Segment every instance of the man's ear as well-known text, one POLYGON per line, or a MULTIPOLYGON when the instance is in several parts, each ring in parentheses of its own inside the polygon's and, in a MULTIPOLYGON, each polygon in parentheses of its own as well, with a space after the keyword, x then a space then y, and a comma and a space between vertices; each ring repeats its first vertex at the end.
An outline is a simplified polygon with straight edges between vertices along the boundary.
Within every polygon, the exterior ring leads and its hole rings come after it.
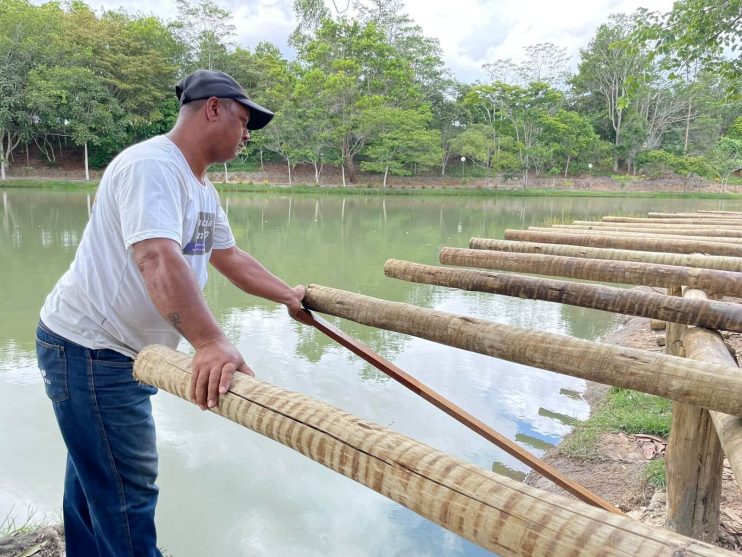
POLYGON ((216 121, 219 111, 223 109, 223 107, 219 101, 218 97, 209 97, 204 105, 204 109, 207 120, 210 122, 216 121))

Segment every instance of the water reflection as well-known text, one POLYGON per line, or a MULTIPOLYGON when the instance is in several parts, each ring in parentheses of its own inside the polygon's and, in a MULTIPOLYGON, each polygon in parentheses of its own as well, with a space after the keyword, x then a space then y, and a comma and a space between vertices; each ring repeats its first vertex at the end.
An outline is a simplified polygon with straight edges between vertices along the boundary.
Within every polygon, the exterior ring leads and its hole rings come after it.
MULTIPOLYGON (((466 247, 471 236, 502 238, 504 230, 609 214, 635 214, 651 210, 740 209, 732 203, 582 198, 430 198, 363 196, 308 196, 226 194, 221 197, 239 243, 290 283, 317 283, 382 298, 523 327, 590 339, 603 336, 614 326, 610 315, 592 310, 385 279, 382 265, 390 257, 436 265, 440 246, 466 247)), ((483 551, 378 495, 269 440, 161 392, 154 400, 161 456, 161 503, 157 513, 161 542, 174 555, 325 555, 485 555, 483 551)), ((86 224, 92 199, 88 194, 10 189, 2 194, 0 330, 0 448, 0 517, 14 507, 20 513, 31 503, 54 518, 60 507, 64 454, 33 358, 33 333, 41 301, 70 262, 86 224)), ((281 307, 243 294, 220 277, 213 277, 206 289, 207 299, 223 327, 261 379, 334 405, 488 469, 523 475, 525 467, 315 331, 290 320, 281 307)), ((554 444, 587 412, 581 380, 531 368, 332 318, 334 323, 474 415, 537 454, 554 444)))

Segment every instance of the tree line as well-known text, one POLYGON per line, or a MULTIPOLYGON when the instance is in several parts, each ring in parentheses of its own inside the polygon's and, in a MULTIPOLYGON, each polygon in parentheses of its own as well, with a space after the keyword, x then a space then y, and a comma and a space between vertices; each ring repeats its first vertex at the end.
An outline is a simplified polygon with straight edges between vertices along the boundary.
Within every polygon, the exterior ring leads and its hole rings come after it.
POLYGON ((519 60, 494 60, 484 66, 489 79, 472 83, 458 82, 444 65, 441 47, 406 14, 401 0, 353 0, 353 15, 333 13, 322 0, 294 0, 298 24, 289 41, 297 56, 288 60, 273 43, 262 42, 251 50, 236 44, 231 14, 210 0, 177 0, 178 16, 172 21, 120 10, 97 13, 80 0, 33 5, 27 0, 3 0, 0 4, 0 173, 4 180, 7 165, 26 165, 31 145, 53 165, 65 145, 73 145, 93 167, 104 167, 123 147, 170 129, 179 108, 172 87, 181 76, 200 68, 224 70, 243 84, 254 100, 277 112, 272 125, 257 133, 241 155, 244 161, 280 160, 285 164, 289 184, 296 165, 311 165, 318 184, 327 165, 341 168, 343 181, 355 182, 358 170, 381 174, 385 186, 389 175, 450 172, 451 162, 463 160, 487 179, 497 175, 520 180, 525 188, 533 175, 571 176, 587 172, 642 173, 654 176, 670 171, 685 176, 704 176, 725 180, 742 165, 742 104, 739 91, 742 0, 679 0, 667 15, 646 12, 610 15, 579 54, 576 73, 571 74, 567 50, 549 42, 528 46, 519 60))

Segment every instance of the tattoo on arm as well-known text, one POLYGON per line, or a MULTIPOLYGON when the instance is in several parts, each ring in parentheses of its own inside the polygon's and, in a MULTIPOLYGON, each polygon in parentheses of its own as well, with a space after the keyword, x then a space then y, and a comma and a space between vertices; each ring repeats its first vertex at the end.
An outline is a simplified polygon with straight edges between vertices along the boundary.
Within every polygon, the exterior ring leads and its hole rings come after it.
POLYGON ((168 314, 168 320, 171 325, 183 335, 183 330, 181 329, 181 325, 182 321, 180 316, 178 312, 175 312, 168 314))

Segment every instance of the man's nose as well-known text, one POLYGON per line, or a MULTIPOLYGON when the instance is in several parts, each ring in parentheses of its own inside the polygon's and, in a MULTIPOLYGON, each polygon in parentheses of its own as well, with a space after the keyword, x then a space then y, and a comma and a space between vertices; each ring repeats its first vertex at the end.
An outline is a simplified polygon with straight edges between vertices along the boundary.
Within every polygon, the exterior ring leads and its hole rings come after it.
POLYGON ((251 136, 249 130, 245 129, 243 132, 243 141, 249 141, 251 136))

